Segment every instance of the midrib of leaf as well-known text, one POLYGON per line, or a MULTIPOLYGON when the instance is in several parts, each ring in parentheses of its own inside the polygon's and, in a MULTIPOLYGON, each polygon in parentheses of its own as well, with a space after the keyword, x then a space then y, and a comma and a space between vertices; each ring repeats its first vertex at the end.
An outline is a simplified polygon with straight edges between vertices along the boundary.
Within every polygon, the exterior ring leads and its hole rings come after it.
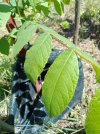
POLYGON ((40 43, 40 48, 42 45, 45 41, 48 36, 48 33, 47 33, 43 41, 40 43))
MULTIPOLYGON (((45 43, 49 43, 45 40, 47 39, 49 34, 47 33, 44 39, 40 44, 40 48, 43 46, 41 45, 46 45, 43 43, 47 42, 45 43)), ((41 50, 42 56, 43 57, 43 53, 42 48, 41 50)), ((44 59, 42 57, 42 61, 43 61, 42 64, 44 61, 44 59)), ((50 45, 49 44, 49 46, 50 46, 50 45)))
MULTIPOLYGON (((66 61, 65 59, 65 62, 61 70, 61 72, 60 72, 56 82, 55 83, 53 93, 54 94, 57 84, 58 81, 62 73, 62 71, 64 68, 64 67, 70 58, 73 52, 73 49, 72 49, 67 59, 66 61)), ((53 94, 50 102, 50 115, 51 113, 51 103, 53 98, 53 94)))
MULTIPOLYGON (((74 89, 74 83, 72 78, 71 80, 71 78, 68 72, 67 73, 67 77, 69 75, 70 81, 73 83, 71 84, 73 87, 74 89)), ((66 85, 67 87, 66 81, 64 81, 66 85)))

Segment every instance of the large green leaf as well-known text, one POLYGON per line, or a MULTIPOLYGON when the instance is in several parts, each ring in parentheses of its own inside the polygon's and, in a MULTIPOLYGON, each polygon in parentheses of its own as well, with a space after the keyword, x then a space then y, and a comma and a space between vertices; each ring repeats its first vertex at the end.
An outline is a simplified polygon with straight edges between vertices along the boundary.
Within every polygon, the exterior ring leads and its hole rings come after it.
POLYGON ((92 98, 89 109, 88 114, 86 120, 85 126, 86 132, 86 134, 100 134, 100 87, 96 92, 95 96, 92 98))
POLYGON ((43 88, 42 91, 43 101, 45 105, 47 111, 50 116, 53 117, 58 115, 65 110, 66 106, 68 105, 71 100, 77 85, 79 74, 78 63, 76 54, 74 53, 72 49, 69 49, 65 51, 60 55, 57 58, 51 66, 49 70, 46 75, 44 82, 43 88))
POLYGON ((8 20, 10 17, 11 13, 10 6, 8 4, 4 3, 1 3, 0 1, 0 25, 4 26, 5 28, 6 26, 6 24, 8 20))
POLYGON ((9 53, 9 44, 8 40, 4 37, 0 39, 0 52, 3 54, 8 55, 9 53))
POLYGON ((80 50, 68 39, 59 34, 52 29, 40 24, 39 23, 39 27, 50 33, 51 35, 58 39, 68 47, 70 48, 74 48, 75 53, 79 55, 80 57, 84 59, 90 63, 91 63, 91 64, 93 67, 96 73, 97 82, 100 82, 100 64, 99 64, 90 56, 80 50))
POLYGON ((17 41, 14 46, 13 49, 13 55, 16 56, 26 43, 29 42, 35 32, 36 32, 37 26, 37 25, 33 23, 35 22, 27 21, 29 22, 26 21, 22 26, 18 32, 17 37, 17 41))
POLYGON ((30 79, 32 82, 36 82, 35 81, 42 71, 45 66, 45 65, 47 62, 51 51, 52 45, 52 40, 51 36, 47 33, 44 33, 40 35, 35 41, 32 47, 31 49, 30 47, 30 51, 29 49, 26 55, 26 58, 24 66, 25 71, 27 75, 30 79))

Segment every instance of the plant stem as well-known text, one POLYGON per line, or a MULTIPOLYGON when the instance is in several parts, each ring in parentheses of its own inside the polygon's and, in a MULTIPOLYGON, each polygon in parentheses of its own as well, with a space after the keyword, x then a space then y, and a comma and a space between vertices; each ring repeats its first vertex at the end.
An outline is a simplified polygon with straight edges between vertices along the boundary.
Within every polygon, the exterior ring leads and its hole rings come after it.
POLYGON ((15 0, 16 4, 16 7, 19 17, 20 15, 21 17, 20 12, 18 5, 19 0, 15 0))

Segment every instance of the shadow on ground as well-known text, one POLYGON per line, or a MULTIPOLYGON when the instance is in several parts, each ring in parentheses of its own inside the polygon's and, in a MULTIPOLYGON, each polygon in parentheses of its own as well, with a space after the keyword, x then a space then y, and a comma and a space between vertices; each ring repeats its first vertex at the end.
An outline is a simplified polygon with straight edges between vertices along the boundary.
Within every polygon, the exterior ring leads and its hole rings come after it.
MULTIPOLYGON (((100 23, 96 23, 92 22, 90 18, 86 19, 88 20, 81 19, 80 34, 80 41, 84 39, 90 38, 91 41, 93 39, 95 43, 99 50, 100 48, 100 23)), ((75 25, 74 27, 74 22, 71 20, 67 19, 66 22, 67 20, 70 24, 70 27, 67 29, 60 29, 59 33, 62 35, 64 35, 66 37, 73 37, 74 33, 75 25)))

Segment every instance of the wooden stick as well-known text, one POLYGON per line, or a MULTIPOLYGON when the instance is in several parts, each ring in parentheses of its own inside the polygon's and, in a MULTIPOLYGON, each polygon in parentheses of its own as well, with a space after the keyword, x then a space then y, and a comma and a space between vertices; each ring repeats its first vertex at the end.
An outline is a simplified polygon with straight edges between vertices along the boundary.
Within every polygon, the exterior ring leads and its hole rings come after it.
POLYGON ((75 27, 74 40, 73 41, 75 45, 78 45, 79 34, 80 24, 80 10, 81 0, 75 0, 75 27))

